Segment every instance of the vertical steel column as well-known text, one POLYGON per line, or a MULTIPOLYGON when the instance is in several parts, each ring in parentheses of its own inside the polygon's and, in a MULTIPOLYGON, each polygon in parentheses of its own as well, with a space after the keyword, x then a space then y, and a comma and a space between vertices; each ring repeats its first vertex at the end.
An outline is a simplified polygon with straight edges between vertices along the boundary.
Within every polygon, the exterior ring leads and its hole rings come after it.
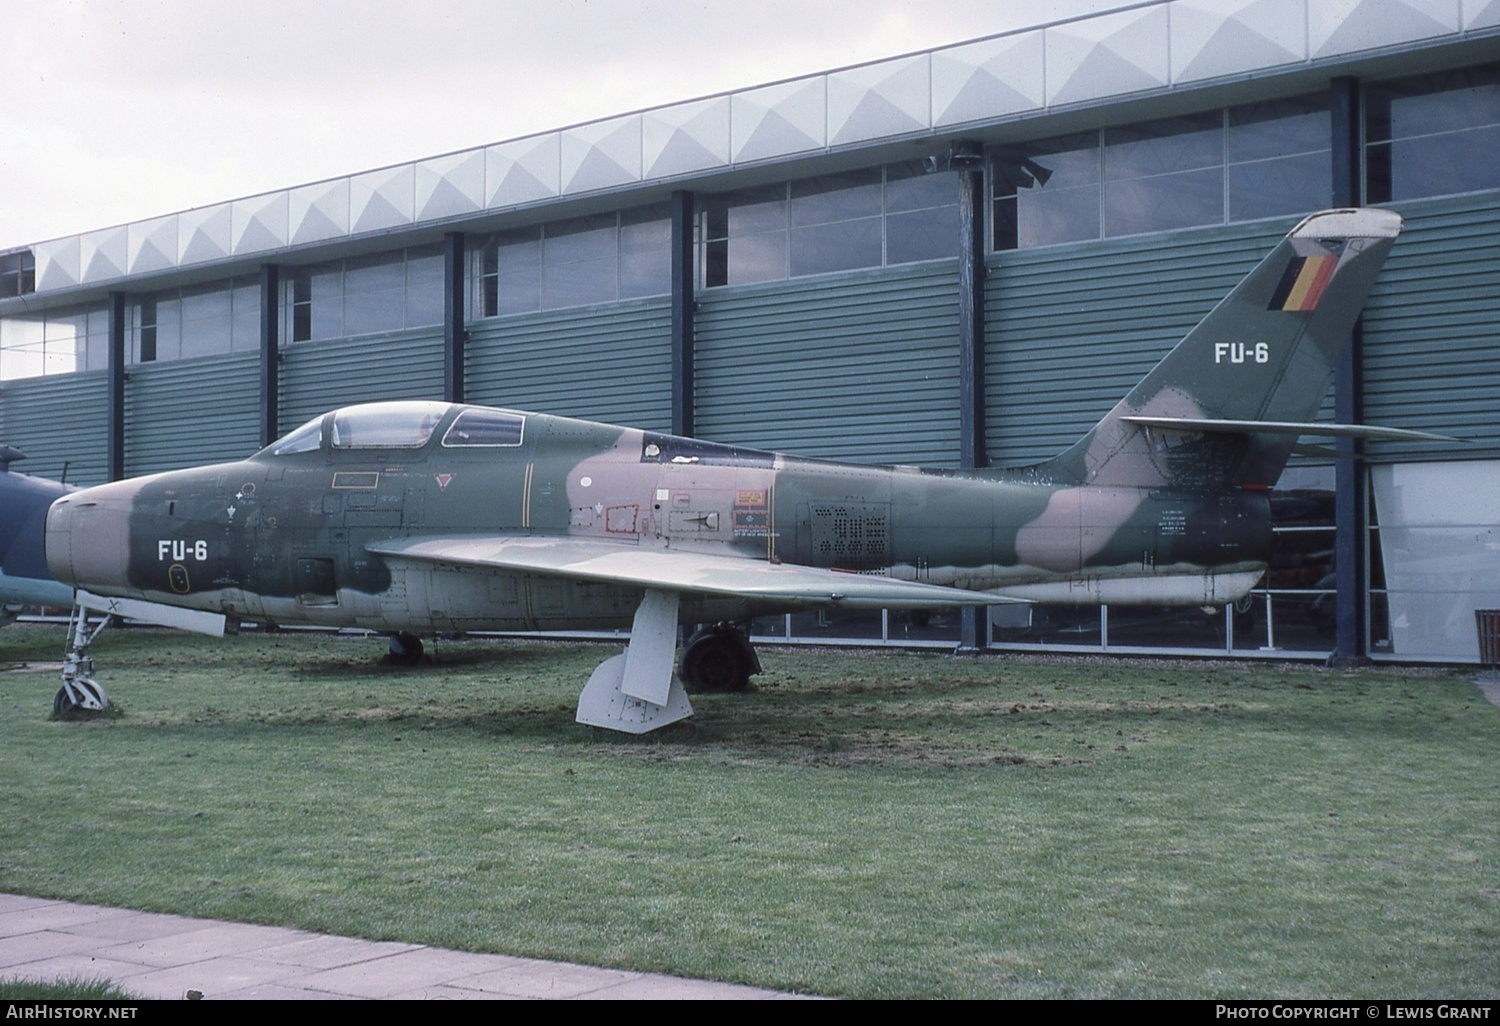
POLYGON ((985 448, 984 281, 984 188, 982 168, 965 168, 958 171, 960 190, 960 243, 958 269, 960 302, 959 317, 960 461, 962 468, 981 468, 988 464, 985 448))
POLYGON ((261 268, 259 288, 260 320, 259 411, 260 444, 267 447, 279 437, 279 345, 280 309, 280 282, 279 265, 265 263, 261 268))
MULTIPOLYGON (((1362 440, 1342 437, 1336 441, 1339 454, 1335 469, 1335 522, 1336 636, 1333 661, 1344 665, 1367 660, 1366 626, 1368 610, 1367 549, 1368 520, 1365 505, 1367 482, 1362 440)), ((1361 160, 1360 89, 1357 77, 1337 77, 1329 85, 1332 145, 1332 202, 1335 207, 1357 206, 1361 200, 1361 160)), ((1335 420, 1341 424, 1363 423, 1362 321, 1355 321, 1350 340, 1335 366, 1335 420)))
POLYGON ((694 195, 688 191, 674 191, 672 196, 671 261, 671 398, 672 434, 691 437, 695 433, 694 326, 694 195))
POLYGON ((444 235, 444 397, 449 402, 465 402, 465 235, 460 232, 449 232, 444 235))
MULTIPOLYGON (((952 152, 967 152, 971 159, 956 166, 959 188, 959 222, 960 228, 958 262, 959 310, 958 340, 960 407, 960 466, 967 469, 987 466, 985 445, 984 286, 985 225, 984 208, 984 178, 981 159, 982 147, 977 143, 955 143, 952 152)), ((967 607, 961 611, 959 651, 977 651, 981 646, 980 609, 967 607)))
POLYGON ((108 388, 107 403, 107 474, 110 482, 125 478, 125 439, 126 297, 124 292, 114 291, 108 295, 108 340, 107 363, 108 388))

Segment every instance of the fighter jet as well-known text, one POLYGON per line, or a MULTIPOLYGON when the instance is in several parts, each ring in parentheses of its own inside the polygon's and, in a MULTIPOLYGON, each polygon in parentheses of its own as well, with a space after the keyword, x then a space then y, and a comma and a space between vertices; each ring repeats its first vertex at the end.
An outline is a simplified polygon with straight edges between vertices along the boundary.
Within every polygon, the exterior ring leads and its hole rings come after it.
POLYGON ((61 483, 11 472, 11 463, 25 459, 24 453, 12 446, 0 444, 0 624, 10 623, 20 611, 33 606, 72 607, 73 588, 56 580, 48 571, 43 551, 43 529, 48 507, 71 489, 61 483))
POLYGON ((1397 213, 1349 208, 1309 216, 1081 440, 1051 461, 1020 469, 938 470, 829 462, 536 413, 427 401, 355 405, 319 416, 246 460, 98 486, 59 499, 47 521, 47 562, 56 577, 103 595, 132 597, 275 623, 369 628, 406 637, 435 632, 630 627, 629 645, 595 669, 579 700, 578 721, 639 734, 687 716, 692 709, 674 665, 679 622, 711 624, 683 650, 681 678, 740 687, 759 666, 740 625, 753 617, 821 607, 918 609, 1019 601, 1211 605, 1244 597, 1266 570, 1272 543, 1269 495, 1299 434, 1411 438, 1416 432, 1310 423, 1330 385, 1334 362, 1402 225, 1397 213))

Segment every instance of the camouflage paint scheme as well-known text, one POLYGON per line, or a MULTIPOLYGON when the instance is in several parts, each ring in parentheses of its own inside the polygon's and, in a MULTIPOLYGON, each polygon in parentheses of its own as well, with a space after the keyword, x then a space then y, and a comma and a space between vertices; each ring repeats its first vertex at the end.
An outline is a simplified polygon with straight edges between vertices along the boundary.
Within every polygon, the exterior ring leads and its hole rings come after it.
POLYGON ((1229 602, 1251 590, 1269 561, 1272 540, 1268 493, 1331 384, 1333 364, 1401 227, 1398 214, 1372 209, 1328 212, 1306 219, 1141 382, 1078 443, 1048 462, 1029 468, 958 471, 864 466, 812 460, 553 416, 431 402, 365 405, 329 413, 247 460, 109 484, 75 493, 53 506, 47 527, 47 555, 54 576, 101 594, 139 598, 269 621, 409 632, 599 627, 642 626, 649 591, 670 597, 672 621, 717 622, 821 606, 915 608, 1025 600, 1199 605, 1229 602))

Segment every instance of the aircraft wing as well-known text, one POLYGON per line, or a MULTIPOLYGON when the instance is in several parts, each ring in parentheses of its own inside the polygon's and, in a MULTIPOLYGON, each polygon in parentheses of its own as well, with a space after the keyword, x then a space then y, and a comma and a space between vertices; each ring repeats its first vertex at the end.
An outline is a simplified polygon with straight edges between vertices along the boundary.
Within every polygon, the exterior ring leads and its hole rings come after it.
POLYGON ((851 608, 933 608, 992 605, 1016 600, 988 594, 882 576, 770 562, 724 554, 647 547, 604 540, 526 536, 461 536, 396 539, 367 546, 367 551, 386 558, 550 576, 662 590, 851 608))

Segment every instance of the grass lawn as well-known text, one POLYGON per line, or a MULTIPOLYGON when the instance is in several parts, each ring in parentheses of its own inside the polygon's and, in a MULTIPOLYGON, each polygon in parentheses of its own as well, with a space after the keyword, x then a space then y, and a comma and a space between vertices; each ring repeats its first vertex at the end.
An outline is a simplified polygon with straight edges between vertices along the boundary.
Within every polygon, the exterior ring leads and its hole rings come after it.
POLYGON ((19 625, 0 631, 0 891, 856 997, 1500 997, 1500 714, 1463 674, 1393 668, 1346 672, 1305 667, 762 649, 766 672, 751 695, 696 696, 693 720, 637 739, 574 724, 574 703, 592 667, 619 647, 493 640, 437 643, 438 665, 403 670, 377 665, 384 641, 282 634, 210 639, 140 630, 105 632, 93 654, 120 715, 92 722, 49 721, 60 656, 62 628, 19 625))

